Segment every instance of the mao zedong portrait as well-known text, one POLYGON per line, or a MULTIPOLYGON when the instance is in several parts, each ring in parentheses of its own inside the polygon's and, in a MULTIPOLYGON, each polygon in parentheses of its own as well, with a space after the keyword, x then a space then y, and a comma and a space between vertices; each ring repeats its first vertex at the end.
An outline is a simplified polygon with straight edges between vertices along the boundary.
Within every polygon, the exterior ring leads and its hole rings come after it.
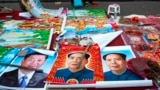
POLYGON ((21 67, 16 69, 15 70, 3 73, 1 77, 0 78, 0 85, 2 85, 12 87, 21 87, 26 88, 24 87, 29 88, 43 88, 45 84, 44 82, 48 74, 43 72, 41 69, 41 71, 35 70, 38 69, 46 62, 47 57, 48 56, 40 53, 34 52, 35 53, 28 54, 25 56, 24 57, 24 58, 21 63, 21 67), (26 68, 21 68, 23 67, 28 67, 26 68))
POLYGON ((130 70, 127 68, 127 64, 126 55, 122 53, 111 53, 104 55, 103 58, 104 59, 107 66, 110 70, 111 71, 104 72, 105 81, 111 81, 126 80, 143 80, 143 78, 130 70))
POLYGON ((72 52, 68 54, 67 55, 66 66, 67 66, 66 68, 58 69, 56 72, 56 73, 54 77, 57 78, 63 78, 66 83, 69 83, 71 79, 73 81, 74 79, 75 83, 81 83, 82 80, 93 80, 93 78, 94 72, 91 70, 87 68, 86 64, 89 62, 90 54, 79 51, 74 51, 76 52, 72 52))

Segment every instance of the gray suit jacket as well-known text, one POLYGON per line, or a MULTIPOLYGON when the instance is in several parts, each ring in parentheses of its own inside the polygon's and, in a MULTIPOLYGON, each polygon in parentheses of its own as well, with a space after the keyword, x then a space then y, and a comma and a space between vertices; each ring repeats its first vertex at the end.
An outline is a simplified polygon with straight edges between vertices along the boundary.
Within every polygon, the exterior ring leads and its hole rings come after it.
MULTIPOLYGON (((18 74, 18 69, 8 72, 5 72, 0 78, 0 85, 12 87, 19 87, 18 74)), ((45 84, 44 82, 47 76, 47 74, 41 71, 36 71, 30 80, 27 86, 27 87, 32 88, 43 88, 45 84)))

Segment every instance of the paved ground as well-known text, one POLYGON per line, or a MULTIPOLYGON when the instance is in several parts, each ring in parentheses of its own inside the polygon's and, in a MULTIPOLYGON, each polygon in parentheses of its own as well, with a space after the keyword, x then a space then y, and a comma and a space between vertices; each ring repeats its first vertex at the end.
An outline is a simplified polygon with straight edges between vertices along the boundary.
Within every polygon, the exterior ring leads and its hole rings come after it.
MULTIPOLYGON (((139 0, 135 1, 123 1, 119 2, 115 1, 110 2, 112 1, 94 1, 99 5, 95 6, 91 6, 78 8, 79 9, 103 9, 107 10, 109 4, 114 3, 116 3, 120 5, 121 14, 120 12, 120 14, 121 16, 133 14, 154 15, 160 16, 160 2, 158 1, 140 1, 142 0, 138 1, 139 0)), ((57 9, 61 7, 68 8, 68 9, 72 9, 70 2, 61 2, 61 4, 57 4, 56 2, 42 2, 42 5, 46 8, 53 9, 57 9)), ((11 8, 15 10, 19 10, 20 8, 19 3, 14 2, 10 3, 6 2, 0 2, 0 6, 6 6, 11 8)))

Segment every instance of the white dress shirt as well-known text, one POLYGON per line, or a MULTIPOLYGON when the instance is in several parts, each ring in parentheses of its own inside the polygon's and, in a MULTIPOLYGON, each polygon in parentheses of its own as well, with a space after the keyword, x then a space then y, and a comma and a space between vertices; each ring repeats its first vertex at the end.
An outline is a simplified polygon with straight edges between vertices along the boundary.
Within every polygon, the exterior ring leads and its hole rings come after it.
POLYGON ((27 74, 27 75, 22 73, 19 69, 18 71, 18 76, 19 84, 22 80, 22 77, 26 75, 27 77, 26 82, 26 86, 29 82, 29 81, 32 77, 35 71, 32 72, 27 74))

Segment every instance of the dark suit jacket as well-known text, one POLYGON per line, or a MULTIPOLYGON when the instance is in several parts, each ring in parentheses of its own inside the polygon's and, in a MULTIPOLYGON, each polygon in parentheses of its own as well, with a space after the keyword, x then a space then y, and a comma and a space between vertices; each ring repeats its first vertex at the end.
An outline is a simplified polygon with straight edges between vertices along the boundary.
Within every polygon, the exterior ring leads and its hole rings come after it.
POLYGON ((57 71, 54 77, 57 78, 62 78, 66 81, 65 82, 70 79, 75 79, 79 81, 80 84, 82 80, 93 80, 94 74, 94 72, 93 71, 86 68, 82 69, 81 71, 75 72, 71 72, 68 68, 64 68, 64 69, 57 70, 57 71))
POLYGON ((104 75, 105 79, 104 77, 105 81, 117 81, 121 80, 119 81, 124 80, 145 80, 143 78, 135 73, 128 69, 124 72, 124 73, 120 75, 115 75, 117 74, 112 73, 112 71, 105 72, 104 75))
MULTIPOLYGON (((19 87, 18 74, 18 69, 8 72, 5 72, 0 78, 0 85, 2 85, 12 87, 19 87)), ((39 72, 40 71, 36 71, 33 75, 29 82, 27 86, 29 88, 43 88, 45 84, 44 82, 47 76, 47 74, 41 71, 39 72)))

